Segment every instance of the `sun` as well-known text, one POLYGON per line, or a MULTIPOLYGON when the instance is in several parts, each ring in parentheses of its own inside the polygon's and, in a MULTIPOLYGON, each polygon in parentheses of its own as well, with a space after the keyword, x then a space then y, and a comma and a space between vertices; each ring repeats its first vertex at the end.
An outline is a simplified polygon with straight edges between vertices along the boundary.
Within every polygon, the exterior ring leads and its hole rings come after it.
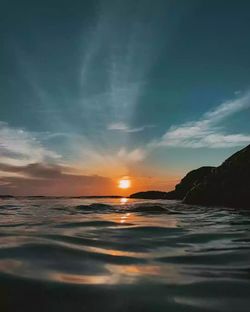
POLYGON ((131 182, 129 178, 123 178, 119 180, 118 183, 118 187, 122 189, 125 189, 130 188, 131 184, 131 182))

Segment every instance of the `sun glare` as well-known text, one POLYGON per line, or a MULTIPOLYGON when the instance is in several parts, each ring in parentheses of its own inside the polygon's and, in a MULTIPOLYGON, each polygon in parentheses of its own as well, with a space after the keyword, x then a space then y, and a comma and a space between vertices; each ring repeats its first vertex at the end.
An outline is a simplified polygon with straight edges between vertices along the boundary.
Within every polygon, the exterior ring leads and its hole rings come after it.
POLYGON ((127 178, 122 178, 124 179, 120 179, 118 185, 119 188, 124 189, 130 188, 131 184, 131 181, 127 178))
POLYGON ((120 202, 122 204, 126 204, 128 202, 128 198, 124 198, 126 197, 122 198, 121 197, 120 202))

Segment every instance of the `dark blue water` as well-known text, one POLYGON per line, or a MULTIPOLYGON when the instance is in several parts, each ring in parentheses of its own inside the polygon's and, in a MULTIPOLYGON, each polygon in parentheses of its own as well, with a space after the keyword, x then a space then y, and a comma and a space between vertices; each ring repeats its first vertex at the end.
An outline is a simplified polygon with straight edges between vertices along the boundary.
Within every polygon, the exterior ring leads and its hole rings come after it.
POLYGON ((19 198, 0 200, 0 311, 177 311, 250 311, 250 213, 246 211, 220 208, 206 208, 187 206, 175 201, 149 201, 110 199, 83 199, 43 198, 37 199, 19 198))

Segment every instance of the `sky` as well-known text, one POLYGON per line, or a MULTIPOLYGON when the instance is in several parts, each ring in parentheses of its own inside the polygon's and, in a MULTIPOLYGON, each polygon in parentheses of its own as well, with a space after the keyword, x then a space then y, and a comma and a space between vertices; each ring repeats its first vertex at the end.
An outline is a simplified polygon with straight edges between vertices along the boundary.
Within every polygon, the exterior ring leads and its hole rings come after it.
POLYGON ((34 1, 2 0, 0 14, 0 194, 27 195, 127 195, 132 192, 146 190, 170 190, 189 171, 204 165, 219 165, 227 157, 250 143, 250 1, 210 0, 99 0, 38 0, 34 1), (117 187, 118 180, 125 176, 131 180, 131 188, 123 191, 117 187))

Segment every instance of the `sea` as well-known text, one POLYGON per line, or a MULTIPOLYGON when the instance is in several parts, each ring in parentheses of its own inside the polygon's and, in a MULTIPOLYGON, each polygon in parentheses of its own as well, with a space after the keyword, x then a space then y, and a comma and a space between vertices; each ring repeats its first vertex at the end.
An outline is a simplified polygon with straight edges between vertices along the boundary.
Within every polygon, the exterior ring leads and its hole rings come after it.
POLYGON ((250 312, 250 210, 232 209, 227 208, 190 206, 177 201, 161 200, 143 200, 124 198, 67 198, 45 197, 19 197, 0 199, 0 311, 47 311, 60 312, 64 311, 153 312, 225 311, 250 312))

